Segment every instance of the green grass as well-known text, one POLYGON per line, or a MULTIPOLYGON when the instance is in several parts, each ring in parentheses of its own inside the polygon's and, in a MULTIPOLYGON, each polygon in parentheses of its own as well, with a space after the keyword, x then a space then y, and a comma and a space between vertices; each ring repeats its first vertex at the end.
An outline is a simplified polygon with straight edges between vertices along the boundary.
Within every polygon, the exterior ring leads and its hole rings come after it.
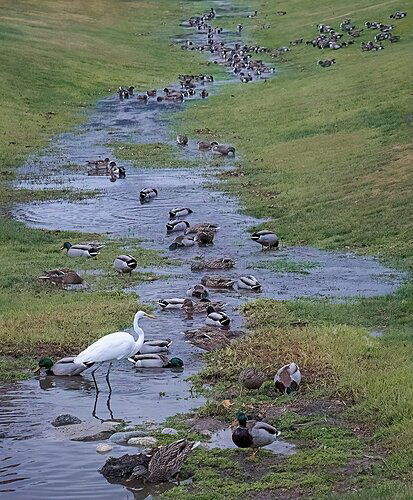
MULTIPOLYGON (((216 140, 233 143, 242 156, 241 160, 244 176, 230 178, 226 184, 229 191, 239 194, 251 214, 272 218, 265 226, 276 231, 287 244, 310 244, 330 249, 345 248, 398 261, 405 266, 412 266, 413 221, 410 217, 413 187, 411 137, 411 102, 407 88, 411 75, 410 56, 412 49, 412 17, 394 23, 401 40, 398 44, 385 44, 387 49, 374 53, 361 53, 359 42, 374 37, 374 32, 366 32, 349 48, 332 52, 320 51, 304 44, 293 48, 286 54, 287 63, 276 63, 278 72, 270 81, 249 85, 227 85, 219 95, 210 97, 202 106, 190 106, 186 113, 189 135, 199 137, 197 129, 209 129, 216 140), (327 69, 320 68, 315 62, 320 58, 336 57, 337 65, 327 69)), ((275 9, 271 1, 250 1, 246 10, 260 10, 257 18, 227 20, 229 26, 241 21, 251 41, 274 49, 296 38, 312 39, 316 32, 316 25, 321 22, 337 25, 348 16, 360 28, 366 19, 381 19, 388 23, 390 13, 398 9, 408 9, 407 1, 376 4, 370 0, 343 3, 336 0, 318 2, 316 8, 310 0, 293 0, 280 2, 275 9), (288 11, 283 18, 275 14, 279 9, 288 11), (262 29, 263 24, 269 24, 271 29, 262 29)))
POLYGON ((109 145, 114 151, 116 157, 120 159, 132 161, 138 166, 150 167, 171 168, 195 167, 201 163, 201 159, 187 159, 182 157, 179 146, 173 146, 169 144, 161 143, 149 143, 141 144, 116 142, 109 145))
POLYGON ((287 258, 279 258, 275 260, 265 261, 261 261, 251 267, 258 269, 265 269, 269 270, 273 272, 288 272, 304 274, 309 274, 310 270, 319 266, 318 262, 308 261, 299 261, 291 260, 287 258))

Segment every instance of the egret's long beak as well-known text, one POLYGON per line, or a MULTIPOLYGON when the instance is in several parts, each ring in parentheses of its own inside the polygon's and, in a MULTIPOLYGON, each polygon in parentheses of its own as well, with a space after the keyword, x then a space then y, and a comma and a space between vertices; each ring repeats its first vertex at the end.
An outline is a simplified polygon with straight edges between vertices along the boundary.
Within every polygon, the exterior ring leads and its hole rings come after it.
POLYGON ((36 374, 40 372, 41 368, 42 367, 38 367, 32 371, 34 372, 32 373, 36 374))
POLYGON ((150 319, 151 319, 155 320, 156 318, 155 316, 145 313, 145 316, 149 318, 150 319))

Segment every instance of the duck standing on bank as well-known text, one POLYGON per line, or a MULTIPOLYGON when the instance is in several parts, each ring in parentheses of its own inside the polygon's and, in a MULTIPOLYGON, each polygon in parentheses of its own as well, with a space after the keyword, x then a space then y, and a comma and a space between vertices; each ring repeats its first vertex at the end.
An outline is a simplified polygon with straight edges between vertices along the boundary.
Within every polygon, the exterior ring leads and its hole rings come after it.
POLYGON ((81 257, 90 258, 95 257, 100 254, 99 250, 104 246, 103 245, 93 244, 72 244, 69 242, 65 242, 60 250, 66 250, 67 256, 72 257, 81 257))
POLYGON ((117 257, 116 257, 113 263, 115 269, 118 273, 123 274, 127 274, 131 275, 132 271, 137 268, 137 261, 133 256, 127 255, 121 255, 117 257))
POLYGON ((237 414, 238 427, 233 431, 232 440, 237 447, 242 448, 252 448, 253 452, 252 455, 254 458, 259 448, 267 446, 271 444, 276 440, 280 433, 272 426, 264 422, 248 420, 246 415, 242 413, 237 414))

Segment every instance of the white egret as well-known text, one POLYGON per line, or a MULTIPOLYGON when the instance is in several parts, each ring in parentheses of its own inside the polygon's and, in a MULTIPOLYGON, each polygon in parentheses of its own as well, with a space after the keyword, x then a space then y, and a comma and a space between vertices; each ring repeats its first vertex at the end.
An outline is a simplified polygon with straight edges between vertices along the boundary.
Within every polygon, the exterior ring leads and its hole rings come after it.
POLYGON ((97 393, 99 392, 95 377, 96 370, 105 362, 110 362, 106 376, 106 380, 111 393, 111 387, 109 381, 109 375, 111 367, 113 361, 125 359, 139 352, 143 345, 144 341, 144 332, 139 325, 139 320, 145 317, 155 320, 155 317, 148 314, 143 311, 138 311, 135 315, 133 325, 134 331, 138 336, 137 341, 130 333, 123 331, 112 333, 104 336, 92 344, 75 357, 74 363, 79 364, 90 365, 98 362, 98 366, 92 371, 92 375, 97 393))

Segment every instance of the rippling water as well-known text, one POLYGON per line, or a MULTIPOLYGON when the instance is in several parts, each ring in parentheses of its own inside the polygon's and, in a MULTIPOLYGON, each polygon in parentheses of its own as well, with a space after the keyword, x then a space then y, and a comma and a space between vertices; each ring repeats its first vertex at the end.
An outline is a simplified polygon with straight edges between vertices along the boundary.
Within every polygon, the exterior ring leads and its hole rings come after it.
MULTIPOLYGON (((209 186, 216 172, 231 167, 231 161, 213 162, 208 169, 149 169, 122 162, 127 168, 127 178, 111 184, 107 177, 88 177, 85 171, 74 172, 64 167, 69 162, 81 165, 88 159, 115 155, 106 144, 113 141, 174 143, 161 115, 166 109, 171 113, 181 110, 184 104, 140 104, 136 99, 120 102, 113 96, 99 102, 87 123, 70 133, 62 134, 56 138, 51 149, 32 159, 21 169, 17 186, 31 189, 58 188, 99 190, 101 194, 94 198, 77 202, 59 201, 19 204, 12 211, 13 217, 33 227, 109 233, 114 236, 136 236, 143 240, 144 246, 166 251, 174 236, 166 235, 167 210, 184 204, 195 210, 188 220, 192 223, 209 221, 220 225, 214 246, 201 249, 197 247, 174 252, 172 256, 183 260, 182 266, 168 271, 169 278, 139 285, 135 289, 144 301, 155 303, 159 298, 182 297, 186 290, 198 281, 198 275, 190 272, 190 260, 197 255, 233 257, 237 262, 236 268, 224 273, 235 278, 244 274, 254 274, 263 285, 262 296, 278 299, 293 299, 299 297, 328 297, 338 300, 350 297, 381 295, 395 291, 403 278, 402 274, 383 266, 375 260, 346 253, 327 252, 307 247, 282 248, 279 252, 264 253, 249 238, 247 229, 261 222, 242 213, 237 200, 209 186), (278 261, 281 257, 297 262, 312 262, 314 266, 304 273, 274 272, 256 267, 259 261, 278 261), (139 191, 144 187, 157 187, 159 197, 144 205, 139 204, 139 191)), ((84 376, 71 379, 42 377, 16 384, 0 385, 1 430, 6 436, 0 440, 0 491, 2 498, 142 498, 158 490, 133 491, 120 485, 109 484, 97 471, 106 459, 95 452, 96 443, 71 442, 60 438, 50 423, 58 414, 71 413, 84 420, 90 420, 96 393, 90 375, 87 371, 84 376)), ((110 402, 114 417, 137 423, 147 421, 162 422, 166 417, 202 404, 203 400, 193 394, 186 378, 200 369, 199 351, 185 342, 181 331, 204 323, 202 318, 186 319, 178 312, 158 312, 158 321, 142 324, 148 338, 173 338, 172 354, 185 360, 185 371, 180 373, 167 370, 138 372, 126 361, 113 366, 111 378, 113 394, 110 402)), ((243 325, 237 310, 243 302, 258 295, 233 291, 222 291, 212 293, 213 298, 225 301, 235 329, 243 325)), ((97 414, 108 419, 107 393, 103 391, 99 395, 97 414)), ((191 140, 182 157, 199 157, 195 142, 191 140)), ((111 455, 121 455, 130 449, 116 445, 111 455)), ((98 378, 105 388, 103 371, 98 378)))

